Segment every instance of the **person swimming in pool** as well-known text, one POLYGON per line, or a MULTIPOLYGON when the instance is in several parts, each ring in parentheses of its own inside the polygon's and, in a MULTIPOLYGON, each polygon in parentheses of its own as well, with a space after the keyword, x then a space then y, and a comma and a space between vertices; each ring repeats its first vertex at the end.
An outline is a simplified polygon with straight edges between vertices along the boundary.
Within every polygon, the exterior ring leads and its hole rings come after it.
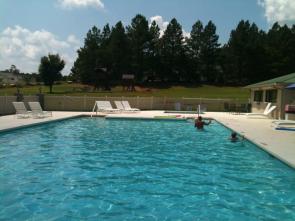
MULTIPOLYGON (((229 138, 230 141, 232 142, 236 142, 240 140, 239 137, 238 137, 236 132, 232 132, 230 137, 229 138)), ((246 139, 242 136, 241 139, 242 140, 246 139)))
POLYGON ((202 117, 200 115, 195 121, 195 127, 199 130, 204 129, 204 125, 208 125, 211 124, 211 120, 210 120, 207 122, 203 121, 202 117))

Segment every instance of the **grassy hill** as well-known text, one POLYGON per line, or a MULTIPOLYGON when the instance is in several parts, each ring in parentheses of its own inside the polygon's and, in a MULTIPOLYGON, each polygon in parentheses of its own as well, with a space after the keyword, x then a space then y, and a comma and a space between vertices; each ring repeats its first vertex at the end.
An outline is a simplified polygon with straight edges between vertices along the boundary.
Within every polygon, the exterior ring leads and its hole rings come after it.
MULTIPOLYGON (((52 95, 83 96, 111 96, 115 97, 122 96, 141 96, 148 97, 152 96, 157 97, 176 97, 199 98, 214 98, 219 99, 226 98, 230 98, 246 100, 250 97, 250 93, 248 89, 245 89, 241 87, 219 87, 206 85, 198 87, 193 87, 175 86, 164 88, 148 88, 136 87, 136 92, 127 92, 122 90, 122 87, 114 87, 111 92, 92 92, 91 88, 81 84, 62 84, 58 85, 54 85, 52 95)), ((28 95, 34 95, 38 93, 40 86, 26 86, 20 89, 21 93, 28 95)), ((14 95, 16 92, 16 88, 0 88, 0 96, 7 95, 14 95)), ((48 87, 41 86, 42 92, 49 95, 49 91, 48 87)))

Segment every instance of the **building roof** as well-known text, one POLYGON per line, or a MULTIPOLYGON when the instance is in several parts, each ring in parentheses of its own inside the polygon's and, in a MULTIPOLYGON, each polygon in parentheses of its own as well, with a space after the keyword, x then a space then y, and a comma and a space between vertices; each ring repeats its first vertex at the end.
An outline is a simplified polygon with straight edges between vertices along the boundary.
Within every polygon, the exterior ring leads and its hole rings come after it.
POLYGON ((0 76, 2 76, 5 77, 3 76, 8 77, 13 76, 16 74, 9 72, 0 72, 0 76))
POLYGON ((295 83, 295 73, 291 73, 293 74, 290 74, 282 76, 272 79, 268 80, 253 84, 247 86, 244 88, 254 88, 258 87, 269 86, 281 84, 282 85, 286 85, 290 84, 295 83))

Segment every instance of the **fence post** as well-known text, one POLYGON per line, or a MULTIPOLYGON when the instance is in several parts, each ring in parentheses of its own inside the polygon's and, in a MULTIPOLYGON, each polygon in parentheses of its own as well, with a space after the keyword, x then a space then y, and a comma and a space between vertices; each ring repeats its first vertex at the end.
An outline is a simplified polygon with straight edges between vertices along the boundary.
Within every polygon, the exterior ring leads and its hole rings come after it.
POLYGON ((3 110, 4 114, 6 114, 7 104, 7 95, 5 93, 5 98, 4 109, 3 110))
POLYGON ((153 109, 153 102, 154 100, 152 95, 151 100, 151 104, 150 107, 152 111, 153 109))
POLYGON ((162 106, 163 110, 166 110, 166 96, 164 97, 163 108, 162 106))
POLYGON ((64 110, 65 108, 65 94, 63 97, 62 107, 62 111, 66 111, 64 110))
POLYGON ((139 96, 137 96, 136 103, 137 108, 139 108, 139 96))
POLYGON ((86 95, 84 95, 84 100, 83 105, 84 103, 84 107, 83 111, 86 111, 86 95))

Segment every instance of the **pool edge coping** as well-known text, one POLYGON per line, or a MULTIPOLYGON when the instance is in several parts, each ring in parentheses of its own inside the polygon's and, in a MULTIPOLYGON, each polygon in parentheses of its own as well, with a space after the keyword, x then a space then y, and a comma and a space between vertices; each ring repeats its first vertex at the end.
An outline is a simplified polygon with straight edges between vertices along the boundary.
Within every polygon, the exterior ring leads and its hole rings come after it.
POLYGON ((266 148, 262 145, 261 144, 256 142, 257 141, 252 140, 248 137, 246 135, 242 134, 237 131, 236 131, 230 127, 230 126, 223 123, 215 119, 214 120, 216 121, 226 128, 227 128, 235 132, 239 135, 242 136, 248 141, 257 146, 265 152, 269 154, 273 157, 274 157, 291 168, 295 170, 295 164, 292 163, 279 156, 279 155, 270 150, 266 148))
POLYGON ((24 125, 16 126, 4 129, 0 129, 0 134, 3 133, 12 131, 27 128, 37 126, 45 124, 49 124, 50 123, 62 121, 70 119, 73 119, 81 117, 88 116, 84 114, 79 114, 81 115, 69 116, 56 119, 53 119, 42 122, 37 122, 29 123, 24 125))

